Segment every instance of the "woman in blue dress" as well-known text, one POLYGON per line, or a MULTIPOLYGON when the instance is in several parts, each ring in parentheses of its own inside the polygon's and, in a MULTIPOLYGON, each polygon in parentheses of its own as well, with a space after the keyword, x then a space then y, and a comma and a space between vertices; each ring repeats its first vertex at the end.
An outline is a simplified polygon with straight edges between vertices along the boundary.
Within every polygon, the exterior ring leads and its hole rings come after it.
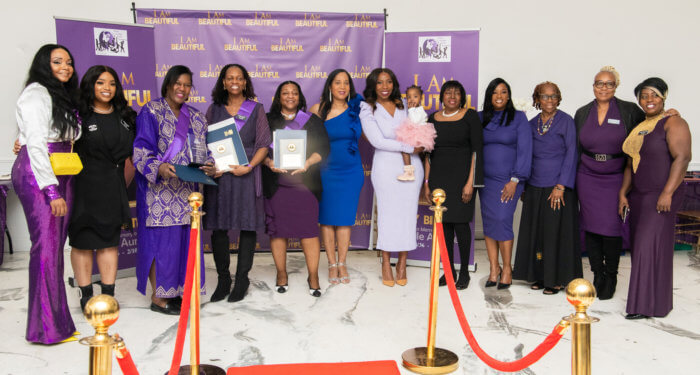
POLYGON ((507 289, 512 281, 512 270, 511 261, 514 235, 512 227, 514 213, 518 199, 524 190, 524 181, 529 178, 532 154, 532 138, 530 126, 524 113, 515 110, 510 96, 511 90, 507 82, 501 78, 496 78, 489 83, 484 98, 484 109, 479 114, 483 124, 484 186, 479 192, 484 234, 490 265, 490 274, 485 286, 492 287, 498 285, 498 289, 507 289), (503 262, 503 269, 499 265, 499 251, 503 262))
POLYGON ((359 115, 359 105, 363 97, 357 94, 348 72, 343 69, 336 69, 330 73, 324 86, 320 101, 311 108, 311 112, 319 116, 324 122, 330 143, 330 153, 321 167, 322 195, 319 205, 319 222, 329 265, 329 280, 330 284, 346 283, 350 281, 346 266, 346 258, 350 243, 351 228, 355 221, 360 192, 364 181, 364 174, 359 152, 358 143, 362 130, 359 115))

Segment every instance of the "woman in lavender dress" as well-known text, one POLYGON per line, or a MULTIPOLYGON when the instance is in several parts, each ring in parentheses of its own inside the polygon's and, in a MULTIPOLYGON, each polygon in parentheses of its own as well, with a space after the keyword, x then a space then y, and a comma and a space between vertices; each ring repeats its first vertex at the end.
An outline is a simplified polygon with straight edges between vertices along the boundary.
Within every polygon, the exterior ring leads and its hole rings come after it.
POLYGON ((266 115, 262 104, 254 102, 255 94, 252 81, 246 69, 238 64, 229 64, 223 67, 212 91, 213 104, 207 110, 206 117, 209 125, 234 117, 249 163, 248 165, 231 166, 230 172, 217 172, 217 186, 206 186, 204 193, 204 225, 205 229, 213 231, 211 239, 213 255, 216 266, 218 278, 216 289, 210 300, 214 302, 224 299, 228 295, 228 302, 240 301, 244 298, 250 283, 248 274, 253 264, 253 257, 257 240, 256 231, 264 230, 264 218, 261 170, 260 165, 267 155, 269 146, 272 140, 266 115), (240 230, 234 289, 231 291, 230 260, 230 243, 228 230, 240 230))
POLYGON ((625 207, 629 209, 632 251, 631 275, 626 310, 628 319, 640 319, 652 316, 664 318, 673 308, 673 253, 675 218, 683 197, 682 181, 691 157, 691 136, 688 125, 680 116, 665 117, 664 106, 668 93, 668 88, 665 82, 659 78, 647 78, 633 90, 647 119, 632 130, 624 142, 622 149, 629 156, 625 170, 623 182, 619 194, 619 214, 625 207))
MULTIPOLYGON (((136 120, 136 136, 134 142, 133 162, 136 169, 138 237, 137 290, 145 295, 147 283, 151 284, 152 292, 150 310, 169 315, 179 315, 185 277, 189 243, 190 221, 188 197, 193 192, 199 191, 198 184, 181 180, 175 173, 175 165, 187 165, 191 163, 208 164, 202 168, 208 176, 215 173, 213 161, 206 147, 206 121, 202 113, 186 104, 192 87, 192 73, 188 67, 176 64, 167 71, 161 89, 161 98, 149 102, 141 110, 136 120)), ((204 263, 202 263, 201 288, 204 284, 204 263)))
POLYGON ((512 227, 514 214, 518 199, 522 193, 525 181, 529 177, 532 153, 532 138, 530 126, 524 113, 515 110, 510 95, 511 91, 507 81, 496 77, 487 87, 484 99, 484 110, 479 113, 483 125, 484 153, 484 186, 479 192, 484 234, 490 266, 490 275, 484 287, 492 287, 498 285, 498 289, 506 289, 511 285, 512 277, 511 259, 514 236, 512 227), (503 262, 503 269, 499 265, 499 251, 503 262))
POLYGON ((557 85, 551 82, 544 82, 535 87, 533 95, 533 105, 542 112, 530 120, 531 132, 533 140, 532 169, 525 189, 513 278, 533 282, 532 289, 544 289, 543 293, 549 295, 556 294, 561 288, 575 278, 582 276, 578 219, 578 206, 574 190, 577 157, 575 125, 571 116, 557 109, 561 101, 561 93, 557 85))
POLYGON ((595 76, 593 85, 594 101, 578 109, 574 117, 577 130, 580 159, 576 179, 577 192, 580 205, 580 228, 585 234, 585 247, 594 277, 593 283, 601 300, 613 298, 617 283, 617 272, 622 246, 623 221, 617 214, 618 192, 622 183, 625 160, 622 150, 622 142, 633 127, 643 120, 645 114, 633 103, 621 100, 615 97, 615 92, 620 83, 619 74, 613 66, 603 66, 595 76))
POLYGON ((75 112, 76 104, 73 99, 78 87, 78 80, 75 74, 73 57, 64 46, 48 44, 41 47, 34 57, 24 89, 17 102, 16 117, 19 130, 19 142, 21 147, 12 169, 12 183, 24 210, 31 241, 29 268, 29 290, 26 340, 33 343, 52 344, 73 338, 75 327, 68 308, 63 277, 63 250, 70 218, 73 196, 73 176, 55 176, 49 160, 49 152, 70 152, 72 142, 80 136, 80 130, 75 112))
POLYGON ((382 279, 384 284, 391 287, 396 283, 402 286, 407 283, 406 268, 407 252, 416 249, 416 217, 423 173, 417 153, 421 150, 396 140, 395 129, 406 119, 407 113, 406 106, 401 99, 399 84, 393 72, 385 68, 377 68, 370 73, 366 80, 366 87, 364 92, 365 102, 361 103, 360 117, 364 134, 375 149, 372 168, 372 183, 377 197, 378 229, 377 248, 382 249, 382 279), (411 153, 412 166, 417 166, 414 171, 415 181, 398 181, 393 172, 399 166, 403 165, 401 152, 411 153), (391 252, 398 252, 398 261, 396 265, 396 280, 391 270, 390 257, 391 252))
POLYGON ((328 135, 321 121, 317 116, 306 113, 306 100, 299 85, 293 81, 285 81, 278 86, 267 116, 271 132, 280 129, 305 130, 307 137, 304 167, 296 170, 277 169, 274 165, 274 149, 270 150, 263 164, 262 174, 263 182, 263 193, 265 197, 266 231, 270 238, 270 246, 277 272, 276 290, 280 293, 285 293, 288 288, 288 276, 286 266, 286 254, 289 238, 299 238, 305 256, 308 273, 309 294, 317 298, 321 296, 318 272, 320 248, 318 220, 319 214, 319 201, 322 190, 319 163, 328 156, 329 148, 328 135))

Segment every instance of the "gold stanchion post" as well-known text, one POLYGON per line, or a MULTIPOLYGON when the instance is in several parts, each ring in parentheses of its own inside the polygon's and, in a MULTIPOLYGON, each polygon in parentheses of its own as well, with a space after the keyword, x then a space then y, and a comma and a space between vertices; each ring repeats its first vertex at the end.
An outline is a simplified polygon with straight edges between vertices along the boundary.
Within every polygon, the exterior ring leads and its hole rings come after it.
POLYGON ((190 365, 181 366, 177 375, 225 375, 225 371, 221 368, 213 365, 204 364, 200 364, 198 359, 199 337, 200 330, 199 327, 200 296, 201 274, 201 243, 200 239, 201 233, 201 217, 203 214, 200 210, 203 203, 203 197, 201 193, 197 192, 192 192, 188 198, 189 204, 192 208, 191 215, 191 229, 197 229, 196 248, 194 259, 194 266, 193 285, 191 294, 190 313, 190 365))
POLYGON ((427 347, 418 347, 407 350, 402 354, 403 366, 412 371, 421 374, 445 374, 450 373, 456 370, 458 366, 458 358, 456 354, 448 350, 435 347, 437 316, 438 292, 438 287, 440 264, 440 252, 436 230, 437 230, 437 223, 442 223, 442 214, 447 208, 441 206, 445 200, 445 192, 441 189, 435 189, 432 194, 432 200, 435 205, 430 208, 434 213, 432 249, 430 276, 429 317, 428 326, 427 347))
POLYGON ((112 365, 112 352, 115 341, 108 333, 109 327, 115 323, 119 316, 119 305, 116 299, 109 295, 101 294, 90 299, 87 303, 84 312, 86 319, 95 329, 95 335, 80 340, 81 344, 90 346, 89 375, 111 375, 112 365))
POLYGON ((595 289, 590 282, 582 278, 578 278, 570 282, 566 289, 567 300, 575 307, 575 313, 563 319, 570 322, 572 335, 572 375, 591 375, 591 324, 600 320, 587 315, 587 310, 595 299, 596 295, 595 289))

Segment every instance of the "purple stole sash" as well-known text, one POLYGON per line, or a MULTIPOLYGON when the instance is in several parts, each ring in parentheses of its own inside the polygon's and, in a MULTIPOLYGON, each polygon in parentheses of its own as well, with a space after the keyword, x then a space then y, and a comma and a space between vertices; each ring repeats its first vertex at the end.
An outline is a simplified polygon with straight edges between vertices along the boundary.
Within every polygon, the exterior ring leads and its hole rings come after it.
POLYGON ((250 117, 251 116, 256 104, 256 102, 249 100, 245 100, 241 105, 237 113, 234 117, 234 121, 236 125, 237 130, 240 132, 242 128, 250 117))
POLYGON ((160 159, 160 161, 166 162, 173 159, 177 153, 181 151, 186 142, 189 125, 189 120, 190 114, 187 105, 183 104, 180 110, 176 125, 176 129, 173 140, 166 151, 160 159))
MULTIPOLYGON (((303 128, 310 118, 312 116, 306 112, 298 111, 293 121, 283 128, 286 129, 295 130, 299 130, 303 128)), ((270 144, 270 148, 274 149, 274 141, 270 144)))

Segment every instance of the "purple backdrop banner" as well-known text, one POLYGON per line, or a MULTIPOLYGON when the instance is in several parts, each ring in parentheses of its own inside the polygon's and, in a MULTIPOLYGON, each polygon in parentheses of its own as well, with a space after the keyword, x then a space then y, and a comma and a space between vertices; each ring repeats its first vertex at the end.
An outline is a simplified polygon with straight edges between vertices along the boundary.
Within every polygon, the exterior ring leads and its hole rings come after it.
MULTIPOLYGON (((230 63, 242 64, 249 71, 259 101, 268 109, 278 85, 285 80, 294 80, 300 83, 309 107, 318 101, 325 81, 329 73, 336 68, 343 68, 349 71, 358 94, 364 89, 366 77, 373 68, 381 66, 383 44, 384 14, 309 13, 297 12, 173 10, 162 9, 136 9, 138 22, 155 26, 156 81, 160 84, 171 65, 183 64, 189 67, 195 75, 189 103, 204 112, 211 103, 211 91, 223 66, 230 63)), ((351 238, 351 248, 367 248, 370 244, 370 229, 372 218, 372 189, 369 177, 372 155, 372 148, 363 140, 360 147, 366 177, 351 238)), ((269 249, 269 238, 259 232, 259 245, 261 249, 269 249)), ((298 239, 290 239, 290 248, 300 248, 298 239)), ((237 235, 231 232, 232 248, 237 248, 237 235)), ((209 248, 209 234, 204 234, 205 249, 209 248)))
MULTIPOLYGON (((465 88, 467 108, 477 108, 478 71, 479 31, 443 31, 437 32, 426 31, 422 32, 386 32, 385 37, 385 65, 394 72, 403 89, 413 84, 421 86, 424 92, 423 107, 429 114, 439 109, 439 96, 440 88, 444 82, 452 79, 460 81, 465 88)), ((409 260, 429 263, 431 258, 433 213, 425 205, 420 205, 417 217, 417 232, 418 248, 408 253, 409 260)), ((472 249, 469 264, 474 266, 474 224, 472 221, 472 249)), ((457 247, 455 242, 455 263, 460 263, 457 247)))
MULTIPOLYGON (((106 65, 111 67, 118 73, 128 103, 137 111, 150 100, 158 96, 159 91, 156 87, 155 73, 154 28, 150 26, 107 23, 55 18, 57 43, 66 46, 74 57, 76 72, 79 78, 93 65, 106 65)), ((137 260, 135 228, 133 233, 131 230, 122 230, 119 249, 119 270, 135 267, 137 260)), ((131 212, 134 229, 136 225, 135 200, 135 191, 130 188, 131 212)), ((99 273, 96 264, 93 268, 94 274, 99 273)))

